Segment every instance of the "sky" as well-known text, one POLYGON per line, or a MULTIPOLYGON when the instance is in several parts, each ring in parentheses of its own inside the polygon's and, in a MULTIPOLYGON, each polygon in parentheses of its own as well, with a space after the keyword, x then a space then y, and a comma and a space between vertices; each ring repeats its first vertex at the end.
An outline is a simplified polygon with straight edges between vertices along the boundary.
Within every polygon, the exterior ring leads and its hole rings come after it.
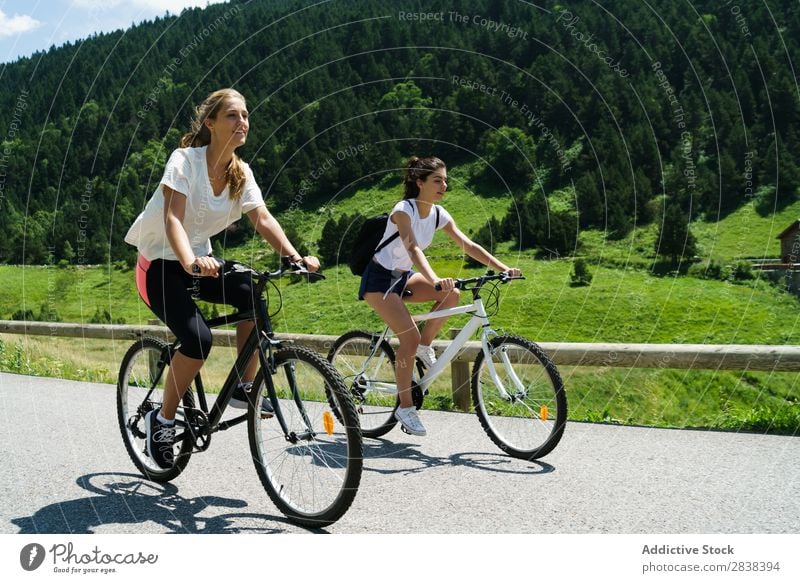
POLYGON ((42 50, 83 39, 93 34, 128 28, 134 24, 163 15, 168 11, 178 15, 183 8, 219 3, 221 0, 0 0, 0 63, 8 63, 42 50))

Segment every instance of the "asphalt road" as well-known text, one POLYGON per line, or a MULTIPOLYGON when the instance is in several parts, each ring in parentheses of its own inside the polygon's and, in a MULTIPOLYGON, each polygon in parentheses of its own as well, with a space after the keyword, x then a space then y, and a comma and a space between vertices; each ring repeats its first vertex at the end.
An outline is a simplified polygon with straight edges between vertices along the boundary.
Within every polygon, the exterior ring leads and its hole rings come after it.
MULTIPOLYGON (((395 430, 380 440, 365 440, 365 465, 359 493, 348 514, 325 531, 337 533, 800 533, 800 437, 657 429, 570 423, 557 450, 536 464, 505 457, 484 434, 475 415, 423 411, 428 437, 416 438, 395 430)), ((185 472, 168 486, 144 481, 129 460, 117 428, 114 386, 0 373, 0 440, 3 462, 0 466, 0 533, 287 533, 307 531, 288 522, 269 501, 251 463, 244 424, 215 436, 210 450, 194 456, 185 472)))

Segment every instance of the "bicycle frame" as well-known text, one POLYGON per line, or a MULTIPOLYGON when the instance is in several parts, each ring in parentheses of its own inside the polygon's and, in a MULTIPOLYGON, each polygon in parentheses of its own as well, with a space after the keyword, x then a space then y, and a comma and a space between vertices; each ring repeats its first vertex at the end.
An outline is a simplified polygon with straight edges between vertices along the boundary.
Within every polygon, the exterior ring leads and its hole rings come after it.
MULTIPOLYGON (((417 322, 464 314, 472 314, 471 318, 435 362, 417 382, 423 393, 426 393, 431 384, 445 369, 461 350, 466 343, 478 329, 482 327, 480 342, 485 361, 488 367, 490 376, 504 399, 512 400, 512 396, 507 391, 498 374, 494 363, 490 357, 491 353, 489 346, 490 337, 497 335, 491 327, 481 298, 476 295, 471 304, 411 316, 417 322)), ((501 357, 505 370, 517 389, 517 394, 523 393, 525 389, 512 367, 507 352, 503 350, 501 357)), ((377 340, 374 349, 365 363, 365 370, 381 342, 388 339, 391 335, 391 329, 387 326, 377 340)), ((397 392, 396 384, 383 383, 372 381, 370 387, 382 392, 397 392)))
MULTIPOLYGON (((211 319, 206 322, 210 329, 246 321, 254 322, 254 326, 226 379, 213 406, 209 409, 200 372, 194 379, 200 411, 207 417, 209 434, 228 429, 247 420, 247 413, 238 416, 226 421, 221 420, 234 391, 253 355, 257 351, 265 385, 277 419, 288 440, 311 439, 315 434, 307 417, 294 380, 292 371, 288 369, 289 383, 292 389, 293 399, 300 411, 308 431, 300 434, 290 433, 277 399, 272 377, 276 372, 271 351, 281 346, 281 341, 275 338, 268 313, 266 301, 262 292, 268 280, 263 279, 254 287, 255 304, 253 309, 211 319)), ((194 434, 192 425, 184 412, 184 419, 177 421, 178 425, 183 425, 194 434)), ((178 341, 169 346, 170 356, 178 349, 178 341)), ((163 372, 163 369, 154 382, 154 387, 163 372)), ((196 441, 205 436, 194 435, 196 441)), ((185 410, 180 405, 179 410, 185 410)))

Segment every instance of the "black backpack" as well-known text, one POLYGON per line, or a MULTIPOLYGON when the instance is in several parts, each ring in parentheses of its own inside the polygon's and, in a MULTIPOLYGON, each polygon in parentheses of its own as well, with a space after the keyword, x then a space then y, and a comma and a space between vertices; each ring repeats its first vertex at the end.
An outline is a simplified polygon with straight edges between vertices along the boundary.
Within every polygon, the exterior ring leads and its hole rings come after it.
MULTIPOLYGON (((348 264, 353 275, 361 276, 374 255, 393 241, 400 235, 396 232, 384 241, 380 242, 384 235, 390 214, 384 213, 365 220, 353 244, 348 264)), ((435 207, 436 213, 435 230, 439 225, 439 209, 435 207)), ((413 213, 414 207, 409 203, 413 213)))

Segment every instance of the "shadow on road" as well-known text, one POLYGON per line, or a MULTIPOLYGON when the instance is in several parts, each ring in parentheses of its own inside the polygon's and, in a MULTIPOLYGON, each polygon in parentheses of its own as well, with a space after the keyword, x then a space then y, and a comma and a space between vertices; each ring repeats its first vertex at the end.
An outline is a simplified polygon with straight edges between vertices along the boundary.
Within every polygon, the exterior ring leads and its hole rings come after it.
MULTIPOLYGON (((274 523, 291 524, 284 516, 237 512, 228 512, 221 510, 247 508, 247 502, 240 499, 213 496, 189 498, 180 497, 177 486, 151 482, 136 474, 114 473, 94 473, 81 476, 76 480, 79 486, 96 495, 51 504, 38 510, 31 516, 12 519, 12 523, 20 528, 19 534, 57 533, 62 534, 92 534, 97 526, 113 524, 128 524, 133 525, 151 522, 158 524, 171 533, 206 534, 249 533, 268 534, 286 532, 274 523)), ((321 529, 305 529, 311 532, 328 532, 321 529)))
POLYGON ((554 471, 556 467, 538 460, 530 462, 513 458, 500 453, 474 452, 465 452, 453 454, 446 457, 436 457, 421 452, 416 444, 391 442, 384 439, 367 439, 363 443, 364 470, 383 474, 404 473, 402 474, 416 473, 430 468, 448 465, 455 466, 464 466, 486 471, 524 475, 548 474, 554 471), (394 467, 388 468, 380 464, 380 460, 389 458, 413 461, 416 465, 399 468, 394 467))

